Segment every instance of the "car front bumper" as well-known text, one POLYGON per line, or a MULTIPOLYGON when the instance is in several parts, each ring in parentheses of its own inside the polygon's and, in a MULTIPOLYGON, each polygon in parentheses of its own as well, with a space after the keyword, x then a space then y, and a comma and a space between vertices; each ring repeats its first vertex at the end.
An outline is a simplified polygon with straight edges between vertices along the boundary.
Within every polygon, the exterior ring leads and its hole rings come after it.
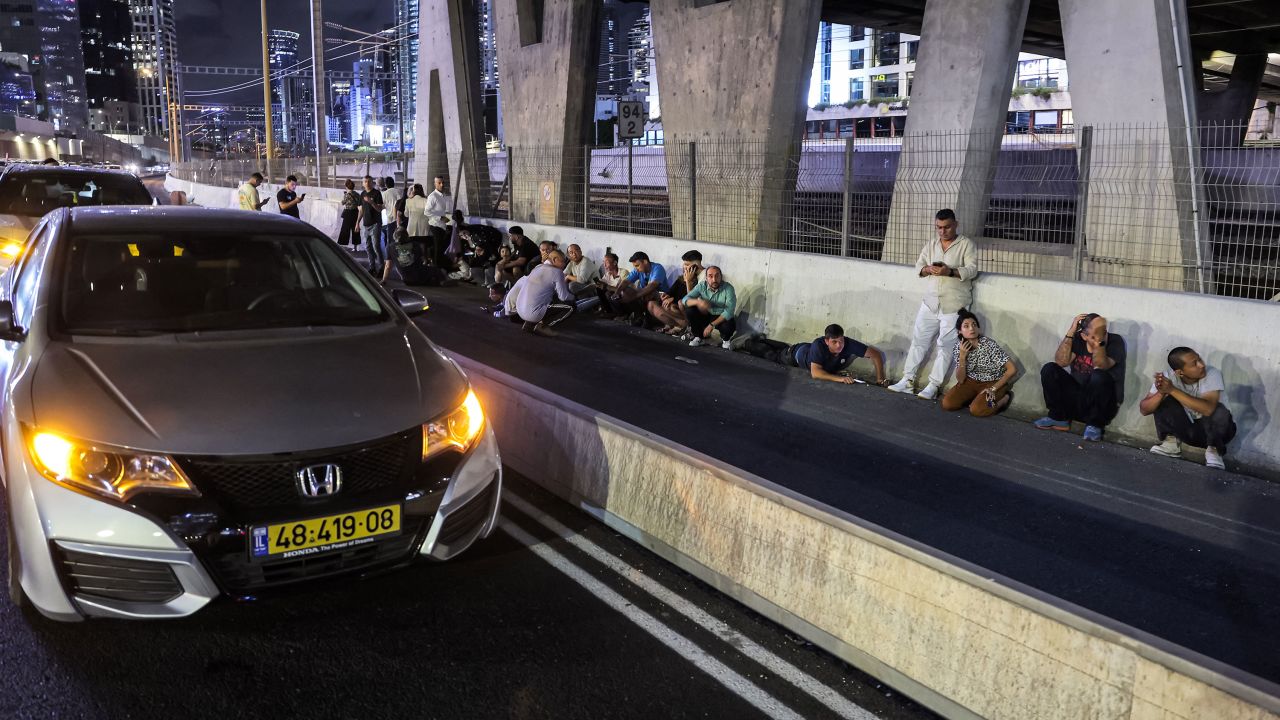
MULTIPOLYGON (((74 621, 89 617, 148 619, 180 617, 192 614, 222 594, 216 574, 186 542, 153 518, 131 508, 105 502, 49 482, 35 471, 25 453, 9 442, 7 486, 9 513, 21 559, 20 583, 28 598, 40 613, 55 620, 74 621), (84 587, 105 589, 116 598, 84 591, 84 587), (111 592, 122 587, 130 588, 128 593, 111 592)), ((442 500, 415 554, 436 560, 449 560, 492 532, 497 523, 502 485, 501 461, 492 428, 486 427, 481 439, 453 471, 442 500)))

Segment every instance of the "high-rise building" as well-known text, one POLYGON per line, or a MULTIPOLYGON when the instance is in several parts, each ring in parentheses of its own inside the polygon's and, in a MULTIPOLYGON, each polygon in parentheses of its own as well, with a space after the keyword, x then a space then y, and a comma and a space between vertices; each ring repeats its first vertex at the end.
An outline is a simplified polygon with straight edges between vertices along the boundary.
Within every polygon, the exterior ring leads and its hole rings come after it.
MULTIPOLYGON (((398 37, 404 37, 404 41, 396 45, 398 51, 396 66, 400 67, 400 59, 403 58, 404 70, 403 76, 398 75, 399 83, 403 85, 406 125, 405 131, 408 137, 408 142, 412 142, 413 122, 416 111, 419 45, 419 12, 420 0, 396 0, 396 24, 394 29, 398 37)), ((398 103, 400 93, 396 93, 398 103)))
POLYGON ((0 114, 11 114, 34 118, 37 114, 37 99, 34 82, 25 56, 17 53, 0 52, 0 114))
POLYGON ((133 133, 138 129, 131 126, 137 115, 138 86, 134 68, 132 41, 133 19, 127 0, 79 0, 79 11, 84 58, 86 87, 91 129, 106 132, 133 133))
POLYGON ((480 90, 483 108, 485 133, 487 137, 499 142, 503 139, 500 91, 499 66, 491 0, 476 0, 478 45, 481 69, 480 90))
POLYGON ((637 6, 633 3, 624 3, 617 0, 605 0, 600 11, 597 90, 597 95, 615 98, 630 94, 635 76, 635 57, 631 47, 633 31, 647 15, 648 6, 637 6))
POLYGON ((332 145, 339 145, 351 149, 353 145, 351 114, 350 109, 352 90, 352 80, 334 80, 330 86, 329 96, 332 104, 327 119, 328 142, 332 145))
POLYGON ((272 73, 270 94, 271 98, 273 131, 276 141, 283 144, 294 142, 294 127, 295 104, 294 100, 295 78, 288 75, 289 72, 296 70, 299 38, 299 33, 286 30, 273 29, 269 31, 267 40, 269 59, 269 67, 272 73))
POLYGON ((176 71, 178 63, 177 35, 173 12, 173 0, 128 0, 133 22, 132 47, 133 61, 137 82, 137 97, 142 109, 142 129, 145 134, 160 137, 168 136, 170 122, 169 107, 171 100, 176 104, 180 97, 180 79, 176 71))
POLYGON ((87 125, 88 117, 84 79, 84 64, 76 0, 29 0, 25 2, 3 4, 3 20, 0 24, 0 52, 13 53, 22 57, 27 67, 25 74, 30 75, 35 94, 35 117, 53 123, 57 129, 74 129, 87 125))

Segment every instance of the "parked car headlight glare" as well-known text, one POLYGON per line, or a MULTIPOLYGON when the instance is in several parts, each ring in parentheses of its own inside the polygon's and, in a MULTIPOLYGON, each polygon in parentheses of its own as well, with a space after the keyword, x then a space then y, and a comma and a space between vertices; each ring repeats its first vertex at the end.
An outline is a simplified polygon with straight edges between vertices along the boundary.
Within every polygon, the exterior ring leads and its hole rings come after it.
POLYGON ((115 500, 124 501, 141 492, 162 492, 199 495, 198 491, 173 460, 165 455, 143 453, 73 441, 47 431, 28 431, 30 454, 37 468, 46 478, 67 487, 92 493, 115 500))
POLYGON ((481 405, 473 390, 469 390, 461 406, 422 426, 423 450, 422 457, 424 461, 451 448, 466 453, 479 439, 484 427, 485 419, 481 405))

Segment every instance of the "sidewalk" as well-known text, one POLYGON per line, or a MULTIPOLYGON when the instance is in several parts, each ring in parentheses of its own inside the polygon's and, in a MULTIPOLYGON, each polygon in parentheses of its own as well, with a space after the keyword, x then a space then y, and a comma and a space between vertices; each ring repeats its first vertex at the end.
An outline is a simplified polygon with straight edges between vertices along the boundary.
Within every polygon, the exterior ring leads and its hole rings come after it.
POLYGON ((1003 417, 982 420, 939 410, 935 404, 865 385, 847 386, 813 380, 805 373, 714 347, 693 348, 653 332, 584 317, 562 323, 558 339, 536 337, 480 311, 488 301, 480 288, 425 288, 432 308, 419 322, 434 342, 448 349, 771 480, 807 496, 1027 584, 1272 681, 1280 681, 1280 655, 1273 651, 1280 623, 1280 486, 1110 443, 1085 443, 1079 435, 1036 430, 1025 422, 1003 417))

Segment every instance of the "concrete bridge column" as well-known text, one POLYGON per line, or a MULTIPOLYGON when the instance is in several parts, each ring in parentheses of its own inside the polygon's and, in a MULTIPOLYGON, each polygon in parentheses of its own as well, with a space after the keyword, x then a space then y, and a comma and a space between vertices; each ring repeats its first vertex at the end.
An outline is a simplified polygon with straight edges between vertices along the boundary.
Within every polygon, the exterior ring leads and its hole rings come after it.
POLYGON ((418 109, 415 121, 416 150, 412 175, 430 193, 433 176, 443 176, 460 209, 469 214, 485 214, 489 208, 489 173, 483 125, 483 108, 479 80, 480 70, 474 3, 469 0, 422 0, 420 8, 420 29, 418 87, 418 109))
POLYGON ((805 103, 822 3, 818 0, 734 0, 725 3, 705 0, 652 0, 651 11, 658 78, 662 90, 661 109, 674 237, 737 245, 779 247, 781 219, 795 188, 797 153, 806 113, 805 103), (689 173, 688 142, 697 142, 696 229, 691 221, 694 183, 689 173))
POLYGON ((1198 150, 1196 100, 1200 70, 1190 49, 1184 0, 1059 0, 1076 127, 1095 125, 1086 224, 1085 277, 1098 282, 1164 289, 1212 292, 1210 247, 1197 182, 1201 176, 1198 150))
MULTIPOLYGON (((947 206, 956 211, 960 232, 976 239, 982 234, 1017 61, 1030 1, 1026 0, 951 0, 926 3, 909 113, 895 183, 883 254, 884 261, 913 263, 923 244, 934 235, 934 214, 947 206)), ((1072 66, 1073 91, 1077 70, 1072 66)))
POLYGON ((501 80, 505 142, 512 150, 514 167, 509 168, 512 221, 581 224, 580 196, 584 162, 583 147, 591 141, 596 91, 599 0, 506 0, 493 4, 501 80))

